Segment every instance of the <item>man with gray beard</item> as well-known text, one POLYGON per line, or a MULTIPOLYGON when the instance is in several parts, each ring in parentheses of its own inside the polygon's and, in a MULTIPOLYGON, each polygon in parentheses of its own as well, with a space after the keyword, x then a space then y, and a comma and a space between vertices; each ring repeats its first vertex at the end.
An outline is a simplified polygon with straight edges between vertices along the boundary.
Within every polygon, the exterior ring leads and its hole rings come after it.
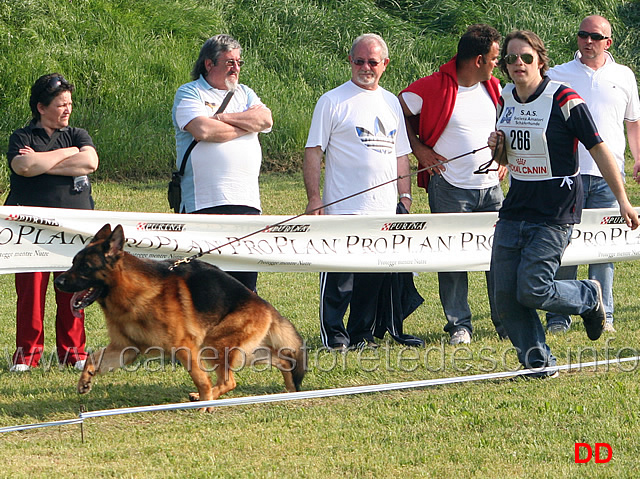
MULTIPOLYGON (((213 214, 261 214, 261 209, 258 179, 262 157, 261 146, 258 139, 258 133, 269 133, 273 124, 271 112, 250 87, 239 83, 239 75, 244 62, 241 58, 242 49, 238 41, 226 34, 219 34, 208 39, 201 48, 199 56, 191 73, 192 82, 182 85, 176 93, 172 113, 175 131, 178 169, 186 156, 186 166, 181 181, 182 201, 180 207, 180 213, 213 214)), ((256 291, 257 272, 229 272, 251 290, 256 291)))
MULTIPOLYGON (((408 155, 411 150, 404 123, 404 115, 397 97, 380 86, 379 81, 390 61, 387 45, 378 34, 364 34, 354 40, 348 58, 351 69, 350 80, 322 95, 315 107, 304 154, 303 175, 308 200, 307 213, 317 215, 393 215, 399 207, 408 213, 412 202, 408 155), (323 159, 325 164, 324 188, 321 195, 321 174, 323 159), (400 175, 398 182, 392 181, 400 175)), ((349 348, 376 348, 374 332, 379 300, 385 289, 386 273, 323 272, 320 276, 320 314, 321 336, 324 346, 335 351, 344 352, 349 348), (346 329, 342 321, 348 307, 350 311, 346 329)))

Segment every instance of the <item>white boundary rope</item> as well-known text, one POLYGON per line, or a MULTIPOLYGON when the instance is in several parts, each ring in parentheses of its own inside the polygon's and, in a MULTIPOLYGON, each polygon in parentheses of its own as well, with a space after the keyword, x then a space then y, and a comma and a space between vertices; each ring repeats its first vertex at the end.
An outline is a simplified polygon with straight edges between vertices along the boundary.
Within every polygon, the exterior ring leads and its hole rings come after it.
POLYGON ((84 419, 94 417, 110 416, 133 413, 196 408, 232 406, 278 402, 306 399, 330 397, 397 390, 420 388, 449 384, 471 382, 493 379, 507 378, 554 371, 577 369, 595 366, 595 367, 633 361, 640 362, 640 356, 625 358, 599 362, 597 361, 576 365, 569 364, 538 369, 530 369, 464 376, 405 382, 327 389, 244 397, 182 403, 103 410, 80 413, 80 417, 84 419))
POLYGON ((625 358, 620 358, 604 361, 595 361, 586 363, 561 365, 539 369, 529 369, 455 377, 395 383, 316 390, 222 399, 217 400, 134 407, 83 412, 75 419, 0 428, 0 433, 24 430, 43 427, 73 424, 82 424, 85 419, 136 413, 212 407, 234 406, 288 401, 317 398, 331 397, 397 390, 420 388, 450 384, 516 377, 545 372, 579 370, 585 368, 607 366, 633 361, 639 364, 640 356, 625 358))
POLYGON ((55 421, 51 422, 12 426, 0 428, 0 433, 18 431, 53 426, 59 426, 71 424, 79 424, 83 422, 83 418, 78 418, 76 419, 55 421))

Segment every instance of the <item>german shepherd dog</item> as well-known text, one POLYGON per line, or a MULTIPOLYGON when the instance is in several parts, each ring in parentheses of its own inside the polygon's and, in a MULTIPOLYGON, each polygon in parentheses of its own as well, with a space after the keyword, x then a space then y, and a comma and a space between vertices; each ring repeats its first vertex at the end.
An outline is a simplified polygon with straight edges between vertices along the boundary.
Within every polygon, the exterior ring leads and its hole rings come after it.
MULTIPOLYGON (((302 339, 292 324, 271 305, 231 276, 213 265, 195 260, 170 270, 173 260, 157 261, 137 258, 123 250, 125 239, 121 224, 115 227, 105 224, 86 247, 75 255, 71 268, 56 278, 55 286, 62 291, 73 293, 72 307, 76 312, 97 300, 104 313, 111 343, 88 357, 78 384, 78 392, 83 395, 91 390, 93 377, 129 364, 141 353, 160 350, 173 354, 189 372, 199 392, 190 394, 190 399, 204 401, 216 399, 236 387, 233 370, 243 366, 247 360, 270 362, 282 372, 287 392, 299 391, 306 369, 306 363, 302 339), (217 381, 214 386, 206 370, 207 365, 216 372, 217 381)), ((202 410, 212 411, 211 407, 202 410)))

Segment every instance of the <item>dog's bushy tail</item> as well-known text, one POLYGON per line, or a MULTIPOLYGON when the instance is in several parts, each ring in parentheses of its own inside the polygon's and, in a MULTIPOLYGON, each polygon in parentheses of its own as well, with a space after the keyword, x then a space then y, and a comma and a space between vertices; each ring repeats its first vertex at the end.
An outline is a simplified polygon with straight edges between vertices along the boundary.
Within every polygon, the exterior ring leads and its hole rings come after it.
POLYGON ((291 365, 291 371, 294 384, 296 391, 300 391, 302 382, 307 369, 307 358, 303 340, 291 322, 276 312, 274 317, 268 334, 271 345, 278 353, 279 357, 287 359, 291 365))

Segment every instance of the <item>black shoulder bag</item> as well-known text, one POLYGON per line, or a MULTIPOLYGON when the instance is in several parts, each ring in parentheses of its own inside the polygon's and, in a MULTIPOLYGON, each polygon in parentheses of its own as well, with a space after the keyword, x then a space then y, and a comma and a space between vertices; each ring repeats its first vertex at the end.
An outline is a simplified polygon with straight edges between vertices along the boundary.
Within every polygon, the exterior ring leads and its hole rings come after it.
MULTIPOLYGON (((169 207, 177 213, 180 213, 181 197, 181 179, 184 174, 188 157, 198 142, 194 139, 187 149, 181 163, 180 169, 172 172, 172 176, 170 181, 168 184, 167 196, 169 207)), ((222 103, 215 114, 223 113, 235 91, 230 90, 225 97, 222 103)))

